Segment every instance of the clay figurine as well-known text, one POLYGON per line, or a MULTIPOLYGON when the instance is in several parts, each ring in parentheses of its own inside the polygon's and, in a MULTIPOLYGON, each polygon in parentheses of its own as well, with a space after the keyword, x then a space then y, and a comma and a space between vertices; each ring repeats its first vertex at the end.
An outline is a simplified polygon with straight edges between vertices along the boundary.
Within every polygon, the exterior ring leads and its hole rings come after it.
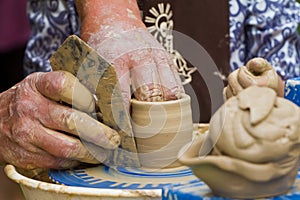
POLYGON ((209 130, 206 136, 200 137, 184 147, 180 152, 178 156, 181 163, 190 167, 196 176, 206 183, 211 188, 212 192, 216 195, 232 198, 260 198, 278 195, 286 193, 293 184, 295 180, 298 169, 298 164, 300 152, 300 109, 293 103, 283 98, 277 96, 275 91, 267 87, 251 86, 238 93, 237 96, 230 97, 211 118, 209 130))
POLYGON ((238 94, 239 92, 248 87, 254 85, 261 86, 265 86, 270 88, 274 90, 277 94, 279 96, 283 97, 284 93, 284 83, 280 77, 277 73, 275 69, 268 61, 261 57, 257 57, 252 59, 247 62, 245 66, 240 67, 228 75, 228 85, 224 89, 224 99, 227 99, 238 94))

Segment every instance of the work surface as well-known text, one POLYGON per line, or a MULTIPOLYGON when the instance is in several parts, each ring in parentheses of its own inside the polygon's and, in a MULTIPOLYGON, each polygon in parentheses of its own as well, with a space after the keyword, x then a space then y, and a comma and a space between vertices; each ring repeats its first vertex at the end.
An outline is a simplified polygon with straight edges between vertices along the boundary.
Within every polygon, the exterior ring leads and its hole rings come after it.
MULTIPOLYGON (((202 200, 200 199, 207 200, 228 200, 230 199, 221 197, 213 196, 211 192, 211 191, 206 184, 201 181, 195 181, 188 184, 182 185, 174 185, 168 186, 163 188, 163 191, 162 200, 202 200)), ((283 195, 277 196, 270 198, 264 198, 267 200, 299 200, 300 198, 300 171, 298 171, 297 179, 296 180, 293 186, 288 193, 283 195)), ((224 180, 224 186, 226 186, 226 180, 224 180)))
MULTIPOLYGON (((103 166, 89 169, 83 169, 72 171, 54 171, 49 175, 57 181, 65 185, 68 185, 84 187, 105 188, 113 190, 116 189, 125 189, 139 190, 143 189, 148 190, 155 190, 162 189, 162 200, 189 200, 197 200, 201 199, 210 200, 227 200, 227 198, 214 196, 209 188, 206 184, 195 177, 189 169, 185 169, 177 170, 178 174, 171 172, 164 173, 152 172, 147 175, 141 170, 136 170, 123 168, 117 169, 113 169, 103 166)), ((289 199, 300 199, 300 171, 298 171, 297 178, 293 186, 287 194, 266 199, 270 200, 289 199)), ((226 186, 226 180, 224 180, 224 186, 226 186)))

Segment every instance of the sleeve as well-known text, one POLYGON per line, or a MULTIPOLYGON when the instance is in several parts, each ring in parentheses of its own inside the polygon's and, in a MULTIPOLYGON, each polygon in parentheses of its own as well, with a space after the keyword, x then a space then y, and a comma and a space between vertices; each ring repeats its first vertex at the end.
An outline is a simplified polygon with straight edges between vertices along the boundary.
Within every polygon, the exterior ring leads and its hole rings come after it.
POLYGON ((27 5, 27 13, 30 24, 31 32, 29 40, 26 48, 24 60, 24 65, 25 75, 35 72, 40 71, 51 71, 51 67, 49 61, 49 59, 52 55, 69 35, 74 34, 79 35, 80 26, 78 18, 73 0, 28 0, 27 5))
POLYGON ((245 64, 248 60, 254 57, 262 57, 268 60, 273 66, 281 77, 285 80, 292 77, 300 76, 300 55, 296 49, 300 49, 300 38, 298 34, 298 24, 300 20, 300 5, 294 0, 265 0, 261 1, 253 0, 230 0, 232 6, 233 4, 236 9, 230 8, 230 19, 231 25, 230 35, 231 41, 230 49, 232 54, 231 63, 231 70, 233 70, 240 66, 245 64), (240 17, 235 21, 234 17, 236 16, 240 17), (236 14, 238 9, 239 15, 236 14))

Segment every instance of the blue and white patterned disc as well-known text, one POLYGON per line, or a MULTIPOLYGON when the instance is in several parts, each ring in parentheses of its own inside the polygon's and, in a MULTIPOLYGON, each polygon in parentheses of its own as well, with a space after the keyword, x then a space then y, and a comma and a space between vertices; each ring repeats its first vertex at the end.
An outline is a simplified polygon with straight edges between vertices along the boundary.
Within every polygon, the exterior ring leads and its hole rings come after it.
POLYGON ((88 168, 72 170, 50 170, 49 175, 51 179, 58 183, 63 184, 69 186, 75 186, 95 188, 122 189, 160 189, 171 184, 183 184, 199 180, 195 177, 190 169, 186 167, 173 168, 160 170, 155 171, 150 169, 126 168, 118 167, 112 168, 105 166, 100 165, 100 166, 88 168))

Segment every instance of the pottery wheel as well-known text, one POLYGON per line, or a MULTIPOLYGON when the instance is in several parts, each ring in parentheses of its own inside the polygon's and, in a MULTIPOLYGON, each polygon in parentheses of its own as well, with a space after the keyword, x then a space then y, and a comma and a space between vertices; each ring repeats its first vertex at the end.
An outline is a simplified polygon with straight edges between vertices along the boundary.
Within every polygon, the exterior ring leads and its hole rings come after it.
POLYGON ((69 186, 75 186, 95 188, 123 189, 161 189, 166 186, 173 184, 185 184, 191 182, 198 181, 197 177, 195 177, 190 169, 186 167, 182 167, 166 169, 156 170, 137 168, 126 168, 120 167, 112 168, 102 165, 99 166, 81 169, 69 170, 50 170, 49 173, 50 178, 57 183, 69 186))
MULTIPOLYGON (((199 179, 193 175, 191 169, 185 166, 175 168, 157 169, 136 168, 128 167, 119 167, 111 168, 107 166, 103 165, 91 167, 84 167, 79 169, 67 170, 49 170, 49 176, 54 182, 68 186, 75 186, 95 188, 120 189, 161 189, 166 186, 169 186, 175 184, 187 184, 193 182, 199 182, 199 179)), ((194 137, 199 137, 208 130, 208 124, 194 124, 194 137)))

